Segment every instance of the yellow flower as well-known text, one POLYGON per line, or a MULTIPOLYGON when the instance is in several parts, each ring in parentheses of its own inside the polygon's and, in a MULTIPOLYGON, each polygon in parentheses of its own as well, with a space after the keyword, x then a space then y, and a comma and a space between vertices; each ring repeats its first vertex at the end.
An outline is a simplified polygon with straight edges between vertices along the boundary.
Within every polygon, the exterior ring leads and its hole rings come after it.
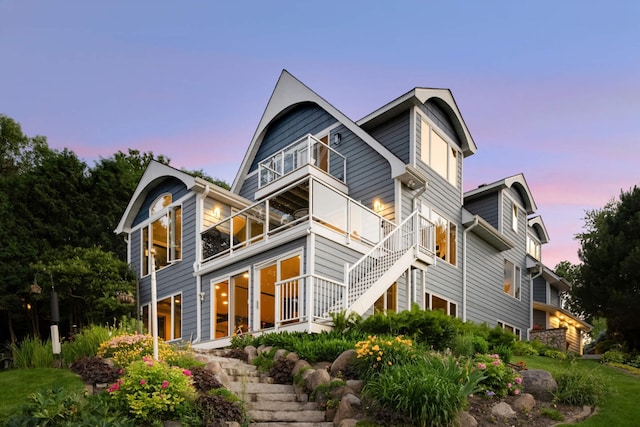
POLYGON ((380 347, 376 344, 376 345, 372 347, 372 350, 375 351, 379 351, 380 347))
POLYGON ((387 362, 389 366, 392 366, 392 362, 390 361, 387 362))
POLYGON ((381 361, 381 357, 379 355, 376 360, 379 361, 381 361))

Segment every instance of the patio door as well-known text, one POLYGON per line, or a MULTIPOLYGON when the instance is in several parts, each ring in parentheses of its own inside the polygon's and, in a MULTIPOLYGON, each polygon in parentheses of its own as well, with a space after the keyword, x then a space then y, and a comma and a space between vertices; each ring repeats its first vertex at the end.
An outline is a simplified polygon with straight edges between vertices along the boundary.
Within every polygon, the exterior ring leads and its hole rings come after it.
POLYGON ((249 331, 248 298, 249 294, 248 290, 249 278, 248 272, 243 272, 227 279, 219 281, 212 285, 212 339, 229 337, 236 333, 246 332, 249 331))
POLYGON ((302 280, 297 278, 301 275, 301 255, 294 255, 265 265, 260 268, 258 272, 258 282, 256 290, 259 294, 258 316, 259 322, 258 328, 261 330, 275 327, 276 321, 276 304, 278 304, 278 309, 280 316, 280 320, 285 320, 287 324, 300 321, 300 309, 299 305, 300 301, 302 280), (279 301, 276 301, 276 282, 288 281, 280 286, 280 296, 279 301))

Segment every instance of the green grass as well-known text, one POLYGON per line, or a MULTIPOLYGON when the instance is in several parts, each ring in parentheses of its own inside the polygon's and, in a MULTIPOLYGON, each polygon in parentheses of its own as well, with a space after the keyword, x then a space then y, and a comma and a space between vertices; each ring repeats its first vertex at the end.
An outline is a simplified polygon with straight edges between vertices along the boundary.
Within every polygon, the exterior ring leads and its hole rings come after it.
POLYGON ((11 415, 19 413, 28 395, 43 389, 61 386, 70 391, 83 391, 84 385, 80 377, 67 369, 39 368, 33 368, 31 369, 15 369, 4 371, 0 371, 0 420, 5 419, 11 415))
MULTIPOLYGON (((615 391, 607 396, 598 407, 598 413, 583 422, 574 425, 582 427, 636 427, 640 418, 640 407, 638 397, 640 393, 640 378, 629 374, 618 369, 603 365, 593 360, 577 360, 579 366, 602 373, 609 379, 615 391)), ((513 358, 513 363, 523 360, 529 369, 542 369, 552 371, 558 367, 569 366, 569 362, 555 360, 538 356, 517 356, 513 358)))

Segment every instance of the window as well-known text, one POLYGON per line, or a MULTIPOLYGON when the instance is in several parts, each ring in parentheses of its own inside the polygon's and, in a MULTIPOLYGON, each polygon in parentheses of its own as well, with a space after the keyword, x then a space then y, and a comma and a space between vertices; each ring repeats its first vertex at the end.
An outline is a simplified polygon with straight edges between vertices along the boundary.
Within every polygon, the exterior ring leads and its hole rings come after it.
POLYGON ((397 298, 397 283, 393 283, 393 285, 387 289, 387 290, 374 304, 374 312, 384 312, 391 311, 395 312, 397 310, 397 306, 396 302, 397 298))
POLYGON ((445 139, 437 132, 423 119, 421 129, 421 160, 428 165, 444 178, 448 180, 453 186, 457 186, 457 152, 455 148, 449 145, 445 139))
MULTIPOLYGON (((176 294, 157 301, 158 336, 166 341, 173 340, 181 338, 181 333, 182 313, 181 306, 182 294, 176 294)), ((151 305, 147 304, 142 307, 143 314, 142 315, 144 327, 151 333, 151 305)))
POLYGON ((440 297, 427 293, 425 294, 426 308, 433 310, 441 310, 446 314, 452 317, 457 317, 457 304, 440 297))
POLYGON ((518 229, 518 207, 514 202, 512 205, 512 230, 517 233, 518 229))
POLYGON ((457 227, 448 220, 431 210, 431 214, 426 216, 430 218, 436 226, 435 237, 435 245, 436 256, 448 262, 453 265, 456 265, 457 233, 457 227))
POLYGON ((230 277, 225 280, 218 281, 213 284, 212 295, 212 322, 213 338, 222 338, 249 331, 249 321, 248 304, 249 292, 248 288, 249 284, 249 272, 245 271, 230 277))
POLYGON ((259 329, 273 328, 276 324, 295 323, 300 321, 304 311, 300 304, 303 287, 303 281, 300 277, 301 271, 301 255, 297 254, 266 265, 259 268, 257 288, 259 292, 259 329), (279 295, 279 301, 275 299, 279 295))
POLYGON ((151 270, 151 258, 150 253, 154 254, 156 268, 160 269, 181 258, 182 215, 180 206, 170 206, 172 202, 172 197, 169 193, 158 197, 149 210, 149 217, 154 219, 150 224, 142 228, 142 274, 145 275, 149 274, 151 270))
POLYGON ((521 331, 520 329, 513 326, 500 321, 497 322, 497 323, 499 327, 506 331, 508 331, 514 334, 517 338, 519 341, 521 338, 521 331))
POLYGON ((520 299, 521 279, 521 269, 511 262, 505 259, 504 264, 504 281, 503 288, 505 293, 517 299, 520 299))
POLYGON ((527 235, 527 243, 526 241, 527 249, 527 253, 535 259, 539 261, 541 260, 541 244, 532 236, 528 234, 527 235))

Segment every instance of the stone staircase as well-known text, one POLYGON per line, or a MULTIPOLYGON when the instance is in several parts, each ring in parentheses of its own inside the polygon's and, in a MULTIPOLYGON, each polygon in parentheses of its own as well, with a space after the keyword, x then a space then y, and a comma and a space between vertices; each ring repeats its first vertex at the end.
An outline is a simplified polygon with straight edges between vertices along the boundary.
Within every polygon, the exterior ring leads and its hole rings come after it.
POLYGON ((250 427, 332 427, 334 423, 325 421, 325 412, 317 409, 315 402, 309 402, 307 394, 297 393, 293 385, 275 384, 272 378, 258 371, 256 366, 247 364, 238 359, 224 357, 224 351, 218 350, 210 351, 197 351, 200 360, 218 363, 223 373, 221 382, 240 397, 247 404, 247 414, 251 422, 250 427))

